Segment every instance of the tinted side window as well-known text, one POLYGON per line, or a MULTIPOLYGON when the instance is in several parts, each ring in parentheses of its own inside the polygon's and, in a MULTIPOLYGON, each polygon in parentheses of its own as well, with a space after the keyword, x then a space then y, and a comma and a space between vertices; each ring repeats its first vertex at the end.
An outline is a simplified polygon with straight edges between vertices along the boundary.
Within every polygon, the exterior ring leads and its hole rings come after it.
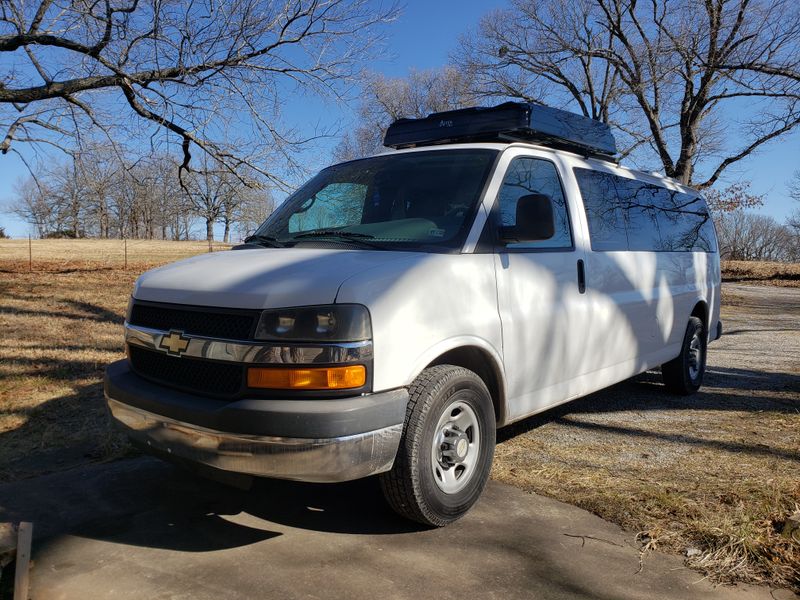
POLYGON ((701 197, 674 191, 655 185, 606 173, 583 169, 575 169, 589 224, 592 249, 598 251, 622 250, 639 251, 693 251, 716 252, 716 245, 713 225, 705 202, 701 197))
POLYGON ((617 201, 622 213, 628 241, 628 251, 653 251, 660 248, 661 238, 659 224, 659 206, 662 193, 669 191, 663 188, 643 183, 635 180, 612 176, 616 186, 617 192, 617 201))
POLYGON ((596 251, 620 251, 628 249, 627 232, 623 212, 617 197, 616 185, 612 176, 606 173, 587 169, 576 168, 575 172, 587 217, 592 249, 596 251))
POLYGON ((551 239, 507 244, 507 248, 572 248, 572 240, 566 201, 558 174, 553 163, 543 159, 520 157, 512 161, 505 175, 498 199, 502 226, 514 226, 516 222, 516 214, 517 202, 520 197, 531 194, 544 194, 552 200, 555 233, 551 239))
POLYGON ((702 198, 681 193, 665 190, 666 194, 662 195, 659 216, 659 223, 661 231, 661 249, 665 251, 693 251, 716 252, 716 239, 712 221, 705 202, 702 198))

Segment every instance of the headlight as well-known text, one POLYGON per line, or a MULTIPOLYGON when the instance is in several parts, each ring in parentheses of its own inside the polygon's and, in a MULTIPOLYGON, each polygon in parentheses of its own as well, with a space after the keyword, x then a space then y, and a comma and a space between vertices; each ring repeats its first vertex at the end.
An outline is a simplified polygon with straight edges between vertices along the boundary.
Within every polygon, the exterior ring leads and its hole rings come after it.
POLYGON ((271 340, 293 342, 351 342, 369 340, 372 336, 371 324, 368 310, 365 306, 356 304, 344 304, 340 305, 327 305, 269 310, 262 312, 255 336, 258 340, 271 340))

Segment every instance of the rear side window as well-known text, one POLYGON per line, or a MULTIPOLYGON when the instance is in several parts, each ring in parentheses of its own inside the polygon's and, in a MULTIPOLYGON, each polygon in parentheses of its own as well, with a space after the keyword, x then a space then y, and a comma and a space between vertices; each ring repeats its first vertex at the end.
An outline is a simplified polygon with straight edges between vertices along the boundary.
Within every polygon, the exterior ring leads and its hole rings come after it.
POLYGON ((509 166, 499 193, 499 207, 502 226, 516 226, 516 213, 517 203, 520 197, 531 194, 543 194, 550 198, 552 204, 554 217, 554 235, 550 239, 506 244, 507 248, 530 249, 543 249, 572 248, 572 240, 565 198, 559 177, 554 164, 548 160, 524 157, 518 157, 513 160, 509 166))
POLYGON ((592 249, 596 251, 617 251, 716 252, 716 243, 712 221, 705 202, 701 197, 670 190, 663 187, 603 172, 576 167, 575 172, 583 200, 589 226, 592 249))
POLYGON ((661 238, 661 251, 690 251, 717 252, 717 247, 714 227, 705 202, 701 197, 669 191, 667 198, 663 199, 659 216, 659 223, 661 238))

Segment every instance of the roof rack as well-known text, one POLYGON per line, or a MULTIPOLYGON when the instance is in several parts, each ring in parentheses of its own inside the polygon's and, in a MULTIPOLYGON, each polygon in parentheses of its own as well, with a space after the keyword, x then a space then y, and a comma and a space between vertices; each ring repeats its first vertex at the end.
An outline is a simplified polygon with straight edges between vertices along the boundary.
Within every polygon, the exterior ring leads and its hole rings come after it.
POLYGON ((477 107, 434 113, 419 119, 398 119, 389 126, 384 139, 384 145, 395 149, 457 142, 535 142, 597 158, 613 160, 617 152, 615 139, 607 124, 566 111, 535 104, 518 102, 507 102, 493 107, 477 107))

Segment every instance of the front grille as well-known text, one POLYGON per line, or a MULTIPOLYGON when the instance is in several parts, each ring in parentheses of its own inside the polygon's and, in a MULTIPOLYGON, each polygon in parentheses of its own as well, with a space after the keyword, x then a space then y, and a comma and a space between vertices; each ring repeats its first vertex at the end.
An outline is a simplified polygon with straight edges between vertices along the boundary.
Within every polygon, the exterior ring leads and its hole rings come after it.
POLYGON ((183 357, 179 358, 141 348, 130 344, 128 348, 130 361, 134 371, 144 377, 171 386, 202 395, 223 396, 231 397, 239 393, 242 388, 244 380, 244 367, 239 364, 206 361, 183 357))
POLYGON ((258 311, 217 309, 205 307, 184 307, 176 305, 153 304, 134 302, 129 319, 129 324, 160 330, 179 330, 189 334, 224 339, 247 340, 252 338, 259 313, 258 311))

